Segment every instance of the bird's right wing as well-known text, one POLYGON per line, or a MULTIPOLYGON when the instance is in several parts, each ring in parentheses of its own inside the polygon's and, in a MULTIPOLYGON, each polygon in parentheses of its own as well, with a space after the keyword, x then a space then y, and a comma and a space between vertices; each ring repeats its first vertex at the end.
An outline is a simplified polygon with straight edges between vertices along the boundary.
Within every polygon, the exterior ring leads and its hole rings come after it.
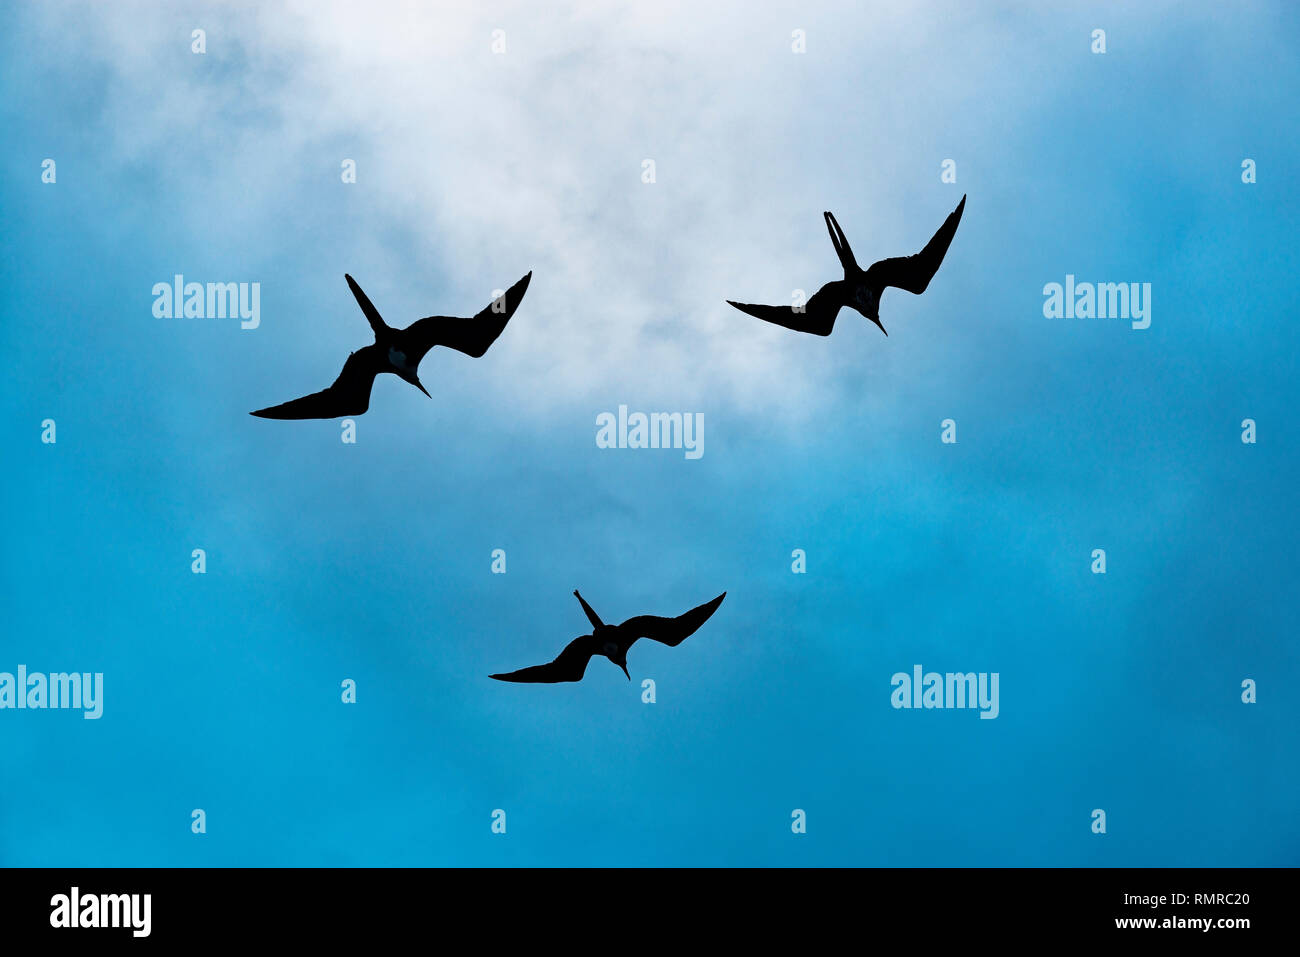
POLYGON ((674 647, 678 645, 702 626, 713 614, 726 596, 726 591, 712 600, 674 618, 668 618, 648 615, 636 616, 624 622, 620 627, 620 631, 631 637, 626 642, 628 647, 641 637, 647 638, 674 647))
POLYGON ((940 266, 954 236, 964 210, 966 196, 962 200, 920 252, 912 256, 890 258, 876 262, 865 272, 865 281, 868 286, 879 291, 891 286, 919 295, 923 293, 940 266))
POLYGON ((380 346, 372 345, 351 353, 335 383, 326 389, 313 394, 250 413, 255 416, 276 419, 298 419, 331 418, 361 414, 367 411, 375 375, 387 368, 380 346))
POLYGON ((499 336, 519 306, 531 280, 530 272, 472 318, 434 316, 421 319, 412 324, 406 332, 414 344, 408 352, 408 361, 415 366, 433 346, 446 346, 476 358, 483 356, 499 336))
POLYGON ((528 667, 508 673, 493 674, 488 677, 503 681, 527 683, 548 683, 575 682, 582 679, 589 661, 595 651, 593 635, 585 635, 572 640, 553 661, 546 664, 528 667))
POLYGON ((780 306, 742 303, 726 300, 729 304, 745 313, 792 330, 828 337, 831 332, 839 312, 844 303, 843 280, 826 284, 806 302, 801 313, 792 306, 780 306))

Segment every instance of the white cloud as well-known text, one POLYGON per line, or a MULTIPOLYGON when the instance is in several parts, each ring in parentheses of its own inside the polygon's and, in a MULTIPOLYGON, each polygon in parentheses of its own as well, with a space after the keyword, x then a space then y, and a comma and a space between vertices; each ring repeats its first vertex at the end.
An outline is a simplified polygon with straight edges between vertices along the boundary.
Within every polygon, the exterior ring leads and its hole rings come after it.
MULTIPOLYGON (((1035 28, 971 25, 939 34, 925 15, 857 5, 756 11, 749 4, 408 4, 302 3, 191 15, 146 5, 127 16, 120 5, 77 8, 68 42, 113 67, 103 117, 113 156, 123 163, 149 163, 168 184, 206 196, 200 224, 210 242, 244 243, 275 263, 286 194, 310 205, 337 188, 364 191, 357 222, 348 224, 348 267, 366 287, 402 291, 379 306, 392 320, 475 309, 531 267, 535 278, 524 306, 481 374, 500 403, 544 413, 556 403, 609 408, 622 400, 701 410, 724 401, 765 417, 803 419, 833 401, 825 383, 867 377, 886 391, 907 335, 889 340, 848 312, 832 340, 794 335, 732 311, 723 300, 787 302, 796 286, 810 293, 839 274, 819 213, 836 208, 860 260, 909 252, 939 223, 960 193, 937 182, 945 134, 974 98, 1012 89, 1015 77, 975 74, 999 38, 1033 35, 1035 28), (337 182, 342 156, 358 159, 360 183, 348 188, 337 182), (207 29, 207 57, 189 53, 189 29, 207 29), (790 52, 794 28, 807 31, 808 53, 790 52), (656 161, 657 183, 641 183, 641 162, 656 161), (505 30, 506 54, 491 53, 492 30, 505 30), (427 263, 452 284, 435 287, 427 263)), ((895 292, 885 299, 884 320, 925 312, 895 292)), ((928 311, 965 296, 950 290, 927 294, 928 311)), ((962 258, 975 252, 966 223, 953 250, 962 258)), ((298 238, 295 263, 314 252, 298 238)), ((340 309, 352 309, 339 283, 340 309)))

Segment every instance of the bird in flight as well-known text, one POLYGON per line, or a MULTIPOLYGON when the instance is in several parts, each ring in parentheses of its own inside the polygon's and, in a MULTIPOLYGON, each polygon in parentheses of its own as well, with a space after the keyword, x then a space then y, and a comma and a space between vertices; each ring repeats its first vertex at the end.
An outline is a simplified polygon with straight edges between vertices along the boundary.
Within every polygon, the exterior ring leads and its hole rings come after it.
POLYGON ((674 648, 697 630, 708 620, 725 598, 726 593, 675 618, 668 618, 649 615, 635 616, 618 625, 606 625, 575 589, 575 594, 594 629, 593 633, 576 638, 568 644, 552 662, 501 674, 492 674, 491 678, 509 682, 538 683, 575 682, 581 680, 591 658, 601 654, 623 669, 631 681, 625 658, 629 649, 639 638, 646 637, 674 648))
POLYGON ((844 270, 844 279, 827 283, 801 307, 748 304, 728 300, 729 304, 746 313, 793 330, 824 336, 830 335, 840 309, 846 307, 854 309, 876 324, 888 335, 879 319, 879 301, 886 287, 896 287, 917 295, 924 292, 942 262, 958 226, 967 199, 964 195, 961 201, 922 250, 916 255, 884 259, 863 270, 858 266, 844 234, 831 212, 824 213, 828 230, 844 270))
POLYGON ((367 411, 374 380, 380 373, 392 373, 430 395, 419 380, 417 369, 423 357, 435 346, 444 346, 477 358, 482 356, 501 333, 521 302, 531 278, 531 271, 473 318, 436 316, 419 319, 404 329, 395 329, 387 325, 367 296, 349 274, 344 277, 375 334, 375 342, 350 354, 335 382, 322 391, 250 413, 255 416, 276 419, 310 419, 360 415, 367 411))

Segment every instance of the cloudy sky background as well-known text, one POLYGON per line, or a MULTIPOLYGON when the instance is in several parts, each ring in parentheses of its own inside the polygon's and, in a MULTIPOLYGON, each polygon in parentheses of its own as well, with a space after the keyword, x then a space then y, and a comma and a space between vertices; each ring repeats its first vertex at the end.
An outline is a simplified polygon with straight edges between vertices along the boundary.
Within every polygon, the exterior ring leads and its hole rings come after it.
POLYGON ((104 671, 106 716, 0 711, 2 864, 1295 864, 1299 670, 1289 596, 1296 594, 1296 11, 1288 5, 1063 5, 673 4, 505 4, 46 5, 0 12, 5 414, 0 669, 104 671), (431 314, 471 314, 531 268, 525 304, 483 360, 436 350, 420 369, 434 401, 386 376, 351 447, 336 422, 262 422, 246 412, 324 387, 369 333, 342 279, 350 271, 393 325, 431 314), (890 337, 849 313, 831 338, 801 337, 734 312, 723 300, 784 302, 839 275, 820 212, 834 210, 860 262, 917 251, 965 192, 969 205, 945 265, 923 298, 889 291, 881 309, 890 337), (627 679, 600 660, 580 685, 520 688, 484 676, 548 659, 585 626, 574 586, 608 619, 679 612, 727 590, 715 619, 679 649, 637 645, 627 679), (889 677, 919 662, 928 670, 1000 672, 1001 716, 892 710, 889 677), (636 410, 703 412, 705 456, 596 449, 594 417, 623 403, 636 410), (151 287, 179 272, 194 281, 260 281, 262 325, 153 318, 151 287), (1153 324, 1043 318, 1042 287, 1065 278, 1152 283, 1153 324), (1244 677, 1260 682, 1258 705, 1239 703, 1244 677), (491 549, 507 550, 508 574, 489 574, 491 549), (358 681, 358 704, 339 703, 339 681, 358 681), (941 419, 958 421, 958 444, 939 443, 941 419), (58 421, 58 445, 39 443, 43 418, 58 421), (790 574, 792 549, 808 551, 808 575, 790 574), (189 573, 194 547, 208 550, 208 574, 189 573), (1244 417, 1259 422, 1259 444, 1240 443, 1244 417), (207 811, 208 834, 190 834, 191 809, 207 811), (508 834, 490 834, 492 809, 507 810, 508 834), (792 809, 808 812, 808 834, 790 834, 792 809), (1088 830, 1096 807, 1110 816, 1104 838, 1088 830), (1240 183, 1244 157, 1258 162, 1258 184, 1240 183), (1088 571, 1096 547, 1109 555, 1104 578, 1088 571), (1089 52, 1093 28, 1107 30, 1106 55, 1089 52), (192 29, 207 30, 207 54, 190 53, 192 29), (40 183, 43 158, 57 160, 57 184, 40 183), (640 703, 644 677, 658 682, 658 703, 640 703), (357 161, 357 184, 339 181, 344 158, 357 161))

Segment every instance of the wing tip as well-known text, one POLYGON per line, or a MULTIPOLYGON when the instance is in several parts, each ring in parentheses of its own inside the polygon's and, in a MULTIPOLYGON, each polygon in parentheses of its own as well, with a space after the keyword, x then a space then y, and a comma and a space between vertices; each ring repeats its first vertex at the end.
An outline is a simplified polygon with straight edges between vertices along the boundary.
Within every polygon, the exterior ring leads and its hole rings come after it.
POLYGON ((533 683, 528 679, 519 677, 519 672, 512 672, 508 673, 502 673, 492 674, 488 676, 489 678, 508 683, 533 683))
POLYGON ((700 623, 701 625, 711 617, 720 606, 725 598, 727 593, 725 592, 693 609, 692 612, 705 612, 704 616, 700 623))

